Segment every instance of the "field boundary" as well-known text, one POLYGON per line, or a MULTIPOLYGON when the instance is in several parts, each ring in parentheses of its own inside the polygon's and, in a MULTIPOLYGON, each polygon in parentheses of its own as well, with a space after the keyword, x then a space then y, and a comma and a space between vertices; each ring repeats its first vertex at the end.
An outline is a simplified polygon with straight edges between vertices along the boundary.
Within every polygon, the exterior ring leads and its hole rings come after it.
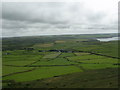
POLYGON ((3 77, 10 76, 16 74, 28 72, 35 70, 37 68, 34 68, 32 69, 19 72, 12 73, 5 75, 1 76, 3 77))
MULTIPOLYGON (((62 50, 62 52, 64 52, 68 53, 69 52, 73 53, 78 52, 79 54, 79 52, 83 53, 81 52, 86 53, 88 53, 96 55, 103 56, 107 57, 112 58, 120 59, 120 57, 115 57, 107 55, 97 53, 93 52, 85 51, 75 51, 77 50, 73 51, 70 51, 70 50, 66 52, 66 50, 62 50)), ((53 50, 49 51, 51 50, 47 50, 44 52, 59 52, 61 50, 51 51, 53 50)), ((41 50, 41 52, 42 52, 42 51, 41 50)))

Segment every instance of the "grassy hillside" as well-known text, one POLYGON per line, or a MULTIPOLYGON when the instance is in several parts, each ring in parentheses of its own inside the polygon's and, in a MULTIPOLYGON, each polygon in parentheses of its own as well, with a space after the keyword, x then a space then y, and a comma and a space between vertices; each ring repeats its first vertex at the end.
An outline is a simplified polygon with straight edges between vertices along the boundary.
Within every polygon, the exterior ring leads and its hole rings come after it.
POLYGON ((2 60, 3 68, 2 72, 3 72, 2 78, 3 76, 3 88, 14 88, 12 87, 19 88, 17 87, 24 88, 24 87, 31 88, 117 88, 118 86, 118 68, 120 63, 119 62, 118 49, 118 45, 119 41, 100 42, 95 38, 117 36, 117 34, 92 34, 90 35, 73 35, 51 36, 47 36, 25 37, 3 38, 3 49, 2 56, 3 54, 2 60))
POLYGON ((118 82, 116 82, 118 79, 118 70, 115 68, 110 68, 108 69, 103 69, 97 70, 87 71, 83 73, 84 72, 79 72, 70 74, 62 75, 57 77, 53 77, 45 79, 38 79, 33 81, 20 83, 21 82, 14 84, 15 82, 12 83, 8 86, 10 87, 14 86, 16 88, 24 88, 22 87, 27 88, 118 88, 118 82))

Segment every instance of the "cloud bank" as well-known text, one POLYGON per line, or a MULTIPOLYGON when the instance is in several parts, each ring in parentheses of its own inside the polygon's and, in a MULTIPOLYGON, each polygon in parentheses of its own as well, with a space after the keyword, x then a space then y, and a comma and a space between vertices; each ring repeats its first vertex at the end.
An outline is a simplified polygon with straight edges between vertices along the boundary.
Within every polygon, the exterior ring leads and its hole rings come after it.
MULTIPOLYGON (((98 6, 99 3, 97 4, 85 2, 83 0, 80 2, 69 2, 71 3, 65 2, 36 2, 32 3, 28 2, 6 2, 2 3, 2 33, 3 37, 25 36, 44 35, 51 35, 70 34, 83 34, 102 33, 117 33, 117 3, 112 3, 111 1, 110 5, 102 7, 102 6, 98 6)), ((101 5, 105 2, 104 1, 100 0, 102 1, 101 4, 101 5)))

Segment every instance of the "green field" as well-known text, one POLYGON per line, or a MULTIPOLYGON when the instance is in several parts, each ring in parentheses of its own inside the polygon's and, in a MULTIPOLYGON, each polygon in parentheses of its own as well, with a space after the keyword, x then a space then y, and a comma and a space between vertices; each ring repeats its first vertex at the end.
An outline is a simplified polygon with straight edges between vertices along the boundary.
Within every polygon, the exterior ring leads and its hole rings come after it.
POLYGON ((27 68, 29 67, 13 67, 7 66, 3 66, 2 69, 3 69, 2 73, 3 71, 2 75, 4 75, 2 76, 14 73, 19 72, 30 70, 33 68, 31 67, 27 68))
POLYGON ((31 65, 65 65, 76 64, 73 62, 68 61, 64 58, 57 58, 55 59, 47 61, 49 60, 46 61, 44 60, 38 62, 34 64, 31 65))
POLYGON ((98 69, 113 68, 118 68, 118 66, 117 65, 107 64, 82 64, 79 66, 82 66, 85 70, 98 69))
POLYGON ((62 53, 58 52, 56 53, 48 54, 43 57, 44 58, 55 58, 62 53))
POLYGON ((76 72, 81 72, 82 70, 76 67, 72 66, 65 66, 59 67, 60 66, 56 67, 47 67, 35 68, 37 69, 30 72, 27 72, 23 73, 10 76, 3 78, 3 80, 11 79, 12 81, 12 79, 16 81, 17 82, 29 81, 33 80, 46 78, 51 77, 58 75, 66 74, 76 72))
POLYGON ((75 55, 72 53, 63 53, 58 57, 70 57, 75 55))
POLYGON ((24 37, 16 38, 18 37, 12 38, 3 38, 3 42, 2 63, 2 68, 3 84, 3 88, 9 88, 18 87, 22 88, 26 87, 35 88, 67 88, 97 88, 95 87, 101 88, 105 87, 110 88, 117 87, 117 75, 118 71, 116 71, 119 67, 118 45, 118 41, 101 42, 96 40, 95 38, 100 37, 109 37, 116 36, 116 34, 94 34, 90 35, 68 35, 52 36, 24 37), (101 85, 98 83, 102 83, 101 85))

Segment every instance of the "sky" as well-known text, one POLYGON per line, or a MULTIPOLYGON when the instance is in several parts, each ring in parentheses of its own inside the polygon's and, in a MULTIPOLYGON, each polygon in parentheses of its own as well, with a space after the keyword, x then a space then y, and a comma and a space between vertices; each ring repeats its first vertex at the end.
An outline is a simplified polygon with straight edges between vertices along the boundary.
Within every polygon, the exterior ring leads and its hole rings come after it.
POLYGON ((86 34, 105 33, 117 33, 118 31, 118 0, 79 0, 79 2, 63 2, 65 1, 59 2, 2 2, 2 37, 8 37, 25 36, 52 35, 71 34, 86 34))

